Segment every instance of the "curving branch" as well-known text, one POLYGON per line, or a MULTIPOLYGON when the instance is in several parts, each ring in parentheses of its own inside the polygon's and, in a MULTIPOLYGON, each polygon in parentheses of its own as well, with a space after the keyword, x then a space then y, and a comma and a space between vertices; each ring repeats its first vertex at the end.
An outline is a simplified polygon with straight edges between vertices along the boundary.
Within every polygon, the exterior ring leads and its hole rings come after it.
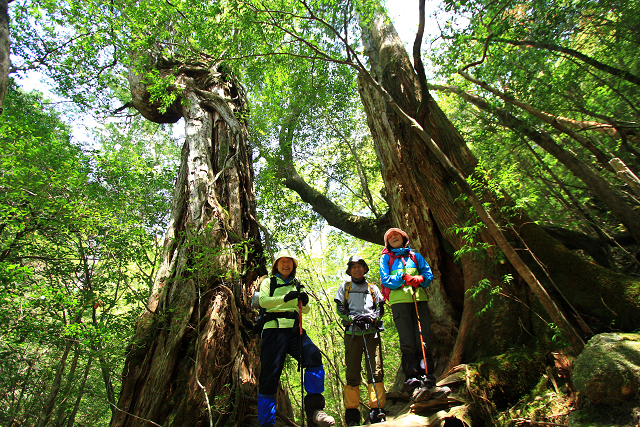
POLYGON ((425 0, 419 0, 419 25, 414 42, 413 49, 414 68, 416 72, 421 90, 422 94, 422 100, 418 110, 421 110, 428 105, 429 97, 425 69, 421 57, 421 46, 424 34, 425 20, 425 0))
POLYGON ((292 144, 293 136, 293 131, 299 112, 294 108, 285 125, 281 129, 279 141, 280 149, 280 161, 277 166, 280 177, 284 179, 284 185, 298 194, 304 202, 310 204, 312 209, 323 217, 328 224, 362 240, 382 245, 384 241, 383 236, 389 225, 385 217, 377 219, 354 215, 345 211, 320 192, 311 186, 297 173, 293 158, 292 144))
POLYGON ((313 210, 319 214, 327 220, 328 224, 341 230, 357 238, 373 243, 382 245, 384 243, 383 238, 384 233, 388 227, 387 223, 370 218, 354 215, 344 211, 338 206, 325 196, 306 183, 304 179, 298 175, 292 164, 287 164, 283 169, 285 170, 284 185, 288 188, 298 193, 302 200, 312 206, 313 210))

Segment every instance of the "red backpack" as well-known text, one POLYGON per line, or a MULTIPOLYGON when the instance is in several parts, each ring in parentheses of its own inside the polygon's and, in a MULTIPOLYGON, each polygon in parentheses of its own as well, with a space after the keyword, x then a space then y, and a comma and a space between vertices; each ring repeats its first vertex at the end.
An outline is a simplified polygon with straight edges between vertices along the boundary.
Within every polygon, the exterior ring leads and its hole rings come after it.
MULTIPOLYGON (((392 266, 394 262, 397 258, 401 258, 404 265, 404 260, 400 257, 396 257, 393 252, 389 251, 385 248, 382 253, 388 255, 388 263, 389 271, 391 271, 392 266)), ((385 286, 381 282, 381 291, 385 301, 389 300, 391 289, 385 286)), ((409 256, 417 267, 418 263, 414 253, 412 250, 409 252, 409 256)))

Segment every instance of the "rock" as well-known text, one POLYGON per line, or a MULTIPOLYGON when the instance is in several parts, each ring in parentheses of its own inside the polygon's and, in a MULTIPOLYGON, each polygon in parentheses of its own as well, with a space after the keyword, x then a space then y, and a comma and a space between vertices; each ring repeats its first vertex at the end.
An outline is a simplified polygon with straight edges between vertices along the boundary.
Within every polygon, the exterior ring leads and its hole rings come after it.
POLYGON ((634 333, 604 333, 592 337, 580 355, 576 358, 572 375, 575 388, 592 402, 607 405, 615 405, 637 396, 640 389, 640 334, 634 333))

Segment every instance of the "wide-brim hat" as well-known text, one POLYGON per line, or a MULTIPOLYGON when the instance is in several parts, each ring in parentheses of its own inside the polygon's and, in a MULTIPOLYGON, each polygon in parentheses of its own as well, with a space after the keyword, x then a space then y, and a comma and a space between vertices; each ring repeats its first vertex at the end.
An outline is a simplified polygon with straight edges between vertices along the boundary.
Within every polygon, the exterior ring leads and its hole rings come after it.
POLYGON ((364 266, 365 268, 365 275, 369 272, 369 268, 366 262, 363 258, 358 255, 355 255, 350 257, 348 262, 347 265, 347 269, 345 273, 350 276, 351 276, 350 271, 351 266, 356 263, 358 263, 364 266))
POLYGON ((409 242, 409 237, 407 233, 402 230, 398 228, 389 228, 384 235, 384 243, 385 247, 388 247, 389 245, 388 241, 388 237, 391 233, 396 232, 402 235, 405 241, 403 246, 406 246, 409 242))
POLYGON ((283 249, 276 253, 273 264, 272 265, 272 270, 273 272, 276 268, 277 263, 280 258, 282 258, 286 257, 292 259, 294 264, 294 269, 297 269, 298 263, 297 257, 296 256, 294 252, 288 249, 283 249))

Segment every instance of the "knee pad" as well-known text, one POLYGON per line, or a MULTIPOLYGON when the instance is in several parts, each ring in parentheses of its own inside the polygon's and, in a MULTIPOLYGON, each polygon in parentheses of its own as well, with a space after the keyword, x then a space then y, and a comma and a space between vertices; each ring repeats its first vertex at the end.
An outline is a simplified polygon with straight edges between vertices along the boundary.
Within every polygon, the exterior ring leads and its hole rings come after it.
POLYGON ((344 398, 345 408, 350 409, 359 409, 360 394, 360 390, 358 386, 354 386, 346 385, 344 388, 344 398))
POLYGON ((275 395, 267 395, 259 394, 258 399, 258 421, 261 426, 275 424, 276 418, 276 400, 275 395))
POLYGON ((324 382, 325 372, 322 364, 320 367, 314 368, 306 368, 304 377, 305 387, 307 393, 312 394, 320 394, 324 392, 324 382))

